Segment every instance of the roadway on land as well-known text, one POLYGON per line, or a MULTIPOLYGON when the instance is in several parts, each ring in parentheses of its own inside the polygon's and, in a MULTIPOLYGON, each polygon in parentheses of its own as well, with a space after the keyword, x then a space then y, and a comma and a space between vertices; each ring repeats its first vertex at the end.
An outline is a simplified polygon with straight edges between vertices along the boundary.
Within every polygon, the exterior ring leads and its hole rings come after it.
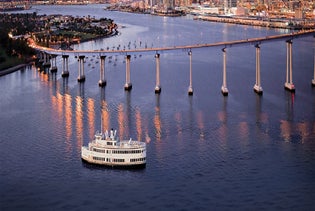
POLYGON ((250 44, 254 45, 264 43, 262 42, 267 42, 281 40, 291 40, 303 37, 310 36, 315 36, 315 30, 310 30, 304 31, 294 32, 286 34, 275 35, 263 37, 256 38, 252 38, 241 40, 212 43, 204 44, 199 44, 179 46, 160 47, 152 48, 126 49, 119 50, 102 50, 104 49, 98 50, 68 50, 54 49, 40 46, 35 44, 32 39, 30 43, 30 46, 37 50, 45 52, 49 54, 63 55, 66 54, 124 54, 142 52, 157 52, 177 50, 189 50, 198 48, 217 47, 221 47, 226 48, 238 45, 250 44))

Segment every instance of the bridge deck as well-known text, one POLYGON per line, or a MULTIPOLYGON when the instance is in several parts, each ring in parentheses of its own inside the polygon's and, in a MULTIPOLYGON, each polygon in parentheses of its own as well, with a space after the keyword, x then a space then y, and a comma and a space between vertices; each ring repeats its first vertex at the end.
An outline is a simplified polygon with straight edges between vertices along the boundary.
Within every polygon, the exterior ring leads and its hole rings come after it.
POLYGON ((188 45, 180 46, 159 47, 153 48, 132 49, 122 50, 60 50, 39 46, 34 43, 30 46, 40 51, 43 51, 50 54, 55 54, 59 55, 66 54, 92 54, 90 53, 99 54, 124 54, 140 52, 158 52, 175 50, 192 49, 200 48, 215 47, 224 47, 222 48, 231 47, 236 45, 253 44, 260 44, 264 42, 267 42, 279 40, 290 40, 302 37, 309 36, 315 36, 315 30, 310 30, 304 31, 295 32, 287 34, 275 35, 263 37, 256 38, 252 38, 241 40, 222 42, 203 44, 188 45))

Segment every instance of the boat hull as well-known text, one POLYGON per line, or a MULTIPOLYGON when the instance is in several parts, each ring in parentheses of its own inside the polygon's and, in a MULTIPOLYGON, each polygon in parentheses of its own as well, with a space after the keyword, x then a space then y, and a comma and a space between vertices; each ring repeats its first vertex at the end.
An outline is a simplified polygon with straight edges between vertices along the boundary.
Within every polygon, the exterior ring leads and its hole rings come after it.
MULTIPOLYGON (((83 161, 90 164, 109 167, 114 168, 144 168, 146 165, 146 154, 145 152, 136 154, 111 154, 113 153, 108 154, 100 153, 88 150, 88 148, 86 147, 82 147, 81 150, 81 157, 82 161, 83 161), (133 160, 133 162, 130 161, 133 160)), ((118 148, 105 148, 108 150, 112 151, 116 150, 116 152, 118 148)), ((105 149, 104 152, 106 151, 105 149)))
POLYGON ((146 167, 146 163, 132 164, 119 164, 104 162, 96 162, 82 158, 82 162, 87 165, 91 166, 95 166, 107 168, 124 169, 142 169, 146 167))

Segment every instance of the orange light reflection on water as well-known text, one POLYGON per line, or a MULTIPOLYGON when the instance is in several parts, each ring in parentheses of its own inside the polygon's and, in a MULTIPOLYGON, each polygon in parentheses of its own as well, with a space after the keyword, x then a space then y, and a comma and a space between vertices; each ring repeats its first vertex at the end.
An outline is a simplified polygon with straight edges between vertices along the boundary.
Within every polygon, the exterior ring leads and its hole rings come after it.
POLYGON ((149 135, 149 128, 148 127, 149 123, 148 122, 148 118, 144 119, 144 125, 143 123, 145 134, 145 141, 146 143, 150 143, 151 141, 151 139, 149 135))
POLYGON ((48 82, 49 80, 49 74, 48 74, 44 72, 40 72, 39 74, 41 81, 48 82))
POLYGON ((157 141, 161 141, 161 132, 162 134, 161 127, 160 111, 160 108, 159 107, 155 107, 154 125, 156 130, 156 137, 157 141))
POLYGON ((102 111, 102 118, 101 116, 102 120, 101 119, 102 123, 102 132, 105 132, 105 130, 109 130, 110 128, 109 129, 110 125, 110 114, 108 110, 108 106, 106 101, 104 101, 106 100, 102 101, 102 108, 101 113, 102 111))
POLYGON ((297 129, 299 133, 301 136, 301 142, 304 143, 305 139, 309 136, 308 123, 304 122, 302 123, 298 123, 297 125, 297 129))
POLYGON ((81 151, 81 147, 83 143, 83 99, 79 96, 77 96, 76 99, 76 122, 77 140, 77 146, 81 151))
POLYGON ((59 119, 61 120, 63 116, 63 96, 58 92, 56 93, 57 103, 57 111, 58 119, 59 119))
POLYGON ((93 137, 93 136, 95 132, 95 103, 93 99, 89 98, 88 97, 87 104, 87 112, 89 133, 89 137, 93 137))
POLYGON ((118 107, 118 116, 119 132, 119 137, 121 141, 123 138, 125 126, 124 128, 125 119, 124 114, 124 109, 123 104, 119 104, 118 107))
MULTIPOLYGON (((298 134, 297 138, 298 137, 300 137, 300 140, 293 140, 299 142, 304 143, 306 139, 308 139, 310 135, 309 128, 311 129, 312 127, 309 122, 292 123, 292 122, 285 120, 281 120, 280 123, 281 136, 286 142, 293 141, 292 138, 292 137, 297 137, 293 134, 298 134)), ((315 133, 315 122, 313 126, 313 130, 315 133)))
POLYGON ((66 140, 67 146, 69 149, 70 151, 71 145, 71 139, 70 141, 72 134, 72 99, 71 95, 67 94, 66 93, 64 97, 65 101, 65 122, 66 136, 66 140))
POLYGON ((52 115, 58 118, 53 118, 53 120, 58 122, 58 124, 61 124, 63 115, 63 97, 58 91, 55 96, 51 93, 50 95, 51 97, 52 111, 52 115))
POLYGON ((135 113, 136 121, 136 126, 137 136, 137 140, 141 141, 142 139, 142 129, 141 118, 141 114, 139 109, 136 109, 136 115, 135 113))

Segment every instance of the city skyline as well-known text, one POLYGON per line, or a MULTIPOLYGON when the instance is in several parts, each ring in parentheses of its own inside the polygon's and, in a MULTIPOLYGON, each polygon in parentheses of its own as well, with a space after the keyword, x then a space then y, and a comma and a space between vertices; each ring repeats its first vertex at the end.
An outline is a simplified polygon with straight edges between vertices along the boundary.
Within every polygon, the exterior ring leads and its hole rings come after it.
POLYGON ((192 13, 200 15, 226 15, 255 16, 286 18, 311 19, 315 18, 315 3, 311 0, 210 0, 206 1, 188 0, 125 0, 121 1, 115 0, 13 0, 15 1, 0 0, 0 9, 4 11, 5 10, 25 9, 30 8, 34 5, 39 4, 60 4, 64 5, 69 4, 99 4, 97 3, 116 5, 115 7, 130 7, 131 11, 142 12, 157 12, 163 14, 172 13, 177 10, 185 13, 192 13))

